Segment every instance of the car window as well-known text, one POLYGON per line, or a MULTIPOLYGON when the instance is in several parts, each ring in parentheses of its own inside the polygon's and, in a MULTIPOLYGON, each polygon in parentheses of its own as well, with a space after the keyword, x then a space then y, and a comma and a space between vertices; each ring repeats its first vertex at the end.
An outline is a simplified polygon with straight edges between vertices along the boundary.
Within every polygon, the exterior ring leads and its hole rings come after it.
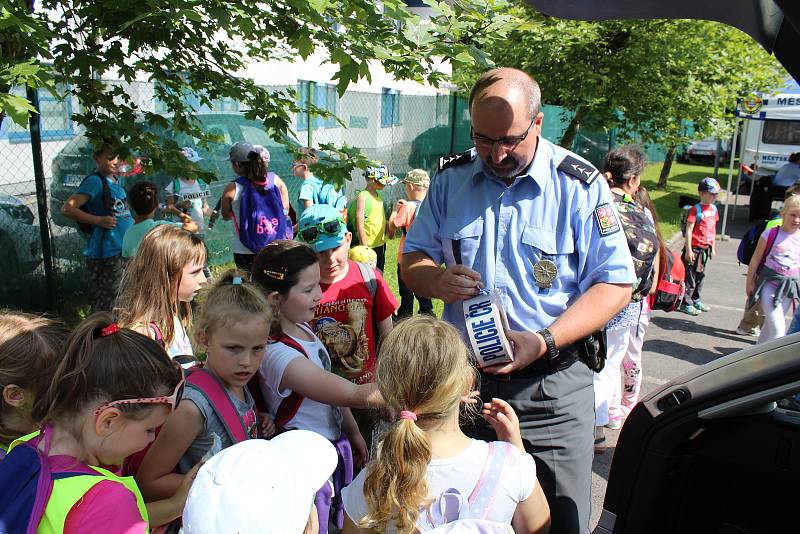
POLYGON ((261 145, 267 147, 273 147, 277 145, 273 139, 261 128, 254 125, 244 125, 243 123, 240 127, 244 140, 252 144, 261 145))
POLYGON ((223 137, 221 143, 228 146, 233 144, 233 140, 228 129, 225 124, 215 124, 211 123, 204 126, 204 130, 208 133, 223 137))

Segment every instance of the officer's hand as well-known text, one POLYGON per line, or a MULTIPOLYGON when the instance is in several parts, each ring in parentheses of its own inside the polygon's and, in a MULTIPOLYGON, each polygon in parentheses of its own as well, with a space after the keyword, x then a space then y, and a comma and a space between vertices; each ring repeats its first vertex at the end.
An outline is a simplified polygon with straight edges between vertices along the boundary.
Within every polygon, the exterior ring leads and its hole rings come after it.
POLYGON ((483 286, 479 273, 463 265, 454 265, 439 273, 438 278, 434 286, 437 292, 436 297, 448 303, 452 303, 461 300, 467 299, 475 296, 483 286))
POLYGON ((99 226, 105 229, 112 229, 116 227, 117 221, 116 217, 112 216, 98 216, 95 226, 99 226))
POLYGON ((506 374, 523 368, 529 365, 538 359, 544 354, 546 347, 544 340, 540 334, 531 332, 505 331, 505 335, 511 344, 514 357, 512 362, 489 367, 483 369, 484 372, 496 374, 506 374))

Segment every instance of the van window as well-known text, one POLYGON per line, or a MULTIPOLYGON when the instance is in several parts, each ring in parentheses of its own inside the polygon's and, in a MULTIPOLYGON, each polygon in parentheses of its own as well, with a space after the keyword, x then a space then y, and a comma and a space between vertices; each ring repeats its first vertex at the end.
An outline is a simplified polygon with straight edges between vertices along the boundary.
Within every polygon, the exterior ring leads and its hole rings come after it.
POLYGON ((762 143, 780 145, 800 145, 800 121, 765 120, 762 132, 762 143))

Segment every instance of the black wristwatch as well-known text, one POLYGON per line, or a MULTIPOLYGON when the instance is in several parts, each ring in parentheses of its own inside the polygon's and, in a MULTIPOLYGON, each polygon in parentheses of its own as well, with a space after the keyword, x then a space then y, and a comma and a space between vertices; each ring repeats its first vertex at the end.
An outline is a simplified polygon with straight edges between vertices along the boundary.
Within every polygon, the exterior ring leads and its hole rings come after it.
POLYGON ((547 359, 548 361, 552 361, 558 358, 560 352, 556 345, 553 337, 551 333, 548 328, 544 328, 536 332, 542 336, 545 342, 547 349, 543 357, 547 359))

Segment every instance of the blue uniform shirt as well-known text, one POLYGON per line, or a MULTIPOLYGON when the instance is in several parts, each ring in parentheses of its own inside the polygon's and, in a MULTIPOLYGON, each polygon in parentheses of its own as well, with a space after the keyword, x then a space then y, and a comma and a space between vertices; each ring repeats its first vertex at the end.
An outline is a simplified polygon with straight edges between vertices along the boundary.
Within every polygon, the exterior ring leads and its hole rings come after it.
POLYGON ((133 224, 133 219, 128 208, 126 191, 116 180, 109 178, 102 178, 96 173, 87 177, 74 192, 86 195, 89 199, 86 204, 88 211, 93 215, 102 216, 111 215, 116 217, 117 225, 112 229, 104 229, 99 226, 93 226, 93 230, 84 249, 84 255, 90 258, 97 259, 109 258, 121 254, 123 238, 126 232, 133 224), (111 213, 107 213, 103 206, 102 184, 101 179, 107 180, 111 201, 111 213))
MULTIPOLYGON (((583 293, 596 283, 633 284, 636 278, 626 239, 613 207, 611 192, 601 176, 589 184, 574 176, 558 170, 559 165, 570 153, 540 137, 535 156, 525 175, 518 177, 510 187, 491 173, 474 153, 472 161, 443 170, 437 174, 405 240, 404 252, 423 252, 436 262, 448 266, 460 263, 480 273, 485 287, 499 292, 512 330, 536 331, 549 326, 583 293), (539 288, 533 275, 533 267, 540 259, 549 259, 556 264, 558 272, 549 289, 539 288)), ((465 331, 462 303, 445 304, 444 320, 465 331)))

